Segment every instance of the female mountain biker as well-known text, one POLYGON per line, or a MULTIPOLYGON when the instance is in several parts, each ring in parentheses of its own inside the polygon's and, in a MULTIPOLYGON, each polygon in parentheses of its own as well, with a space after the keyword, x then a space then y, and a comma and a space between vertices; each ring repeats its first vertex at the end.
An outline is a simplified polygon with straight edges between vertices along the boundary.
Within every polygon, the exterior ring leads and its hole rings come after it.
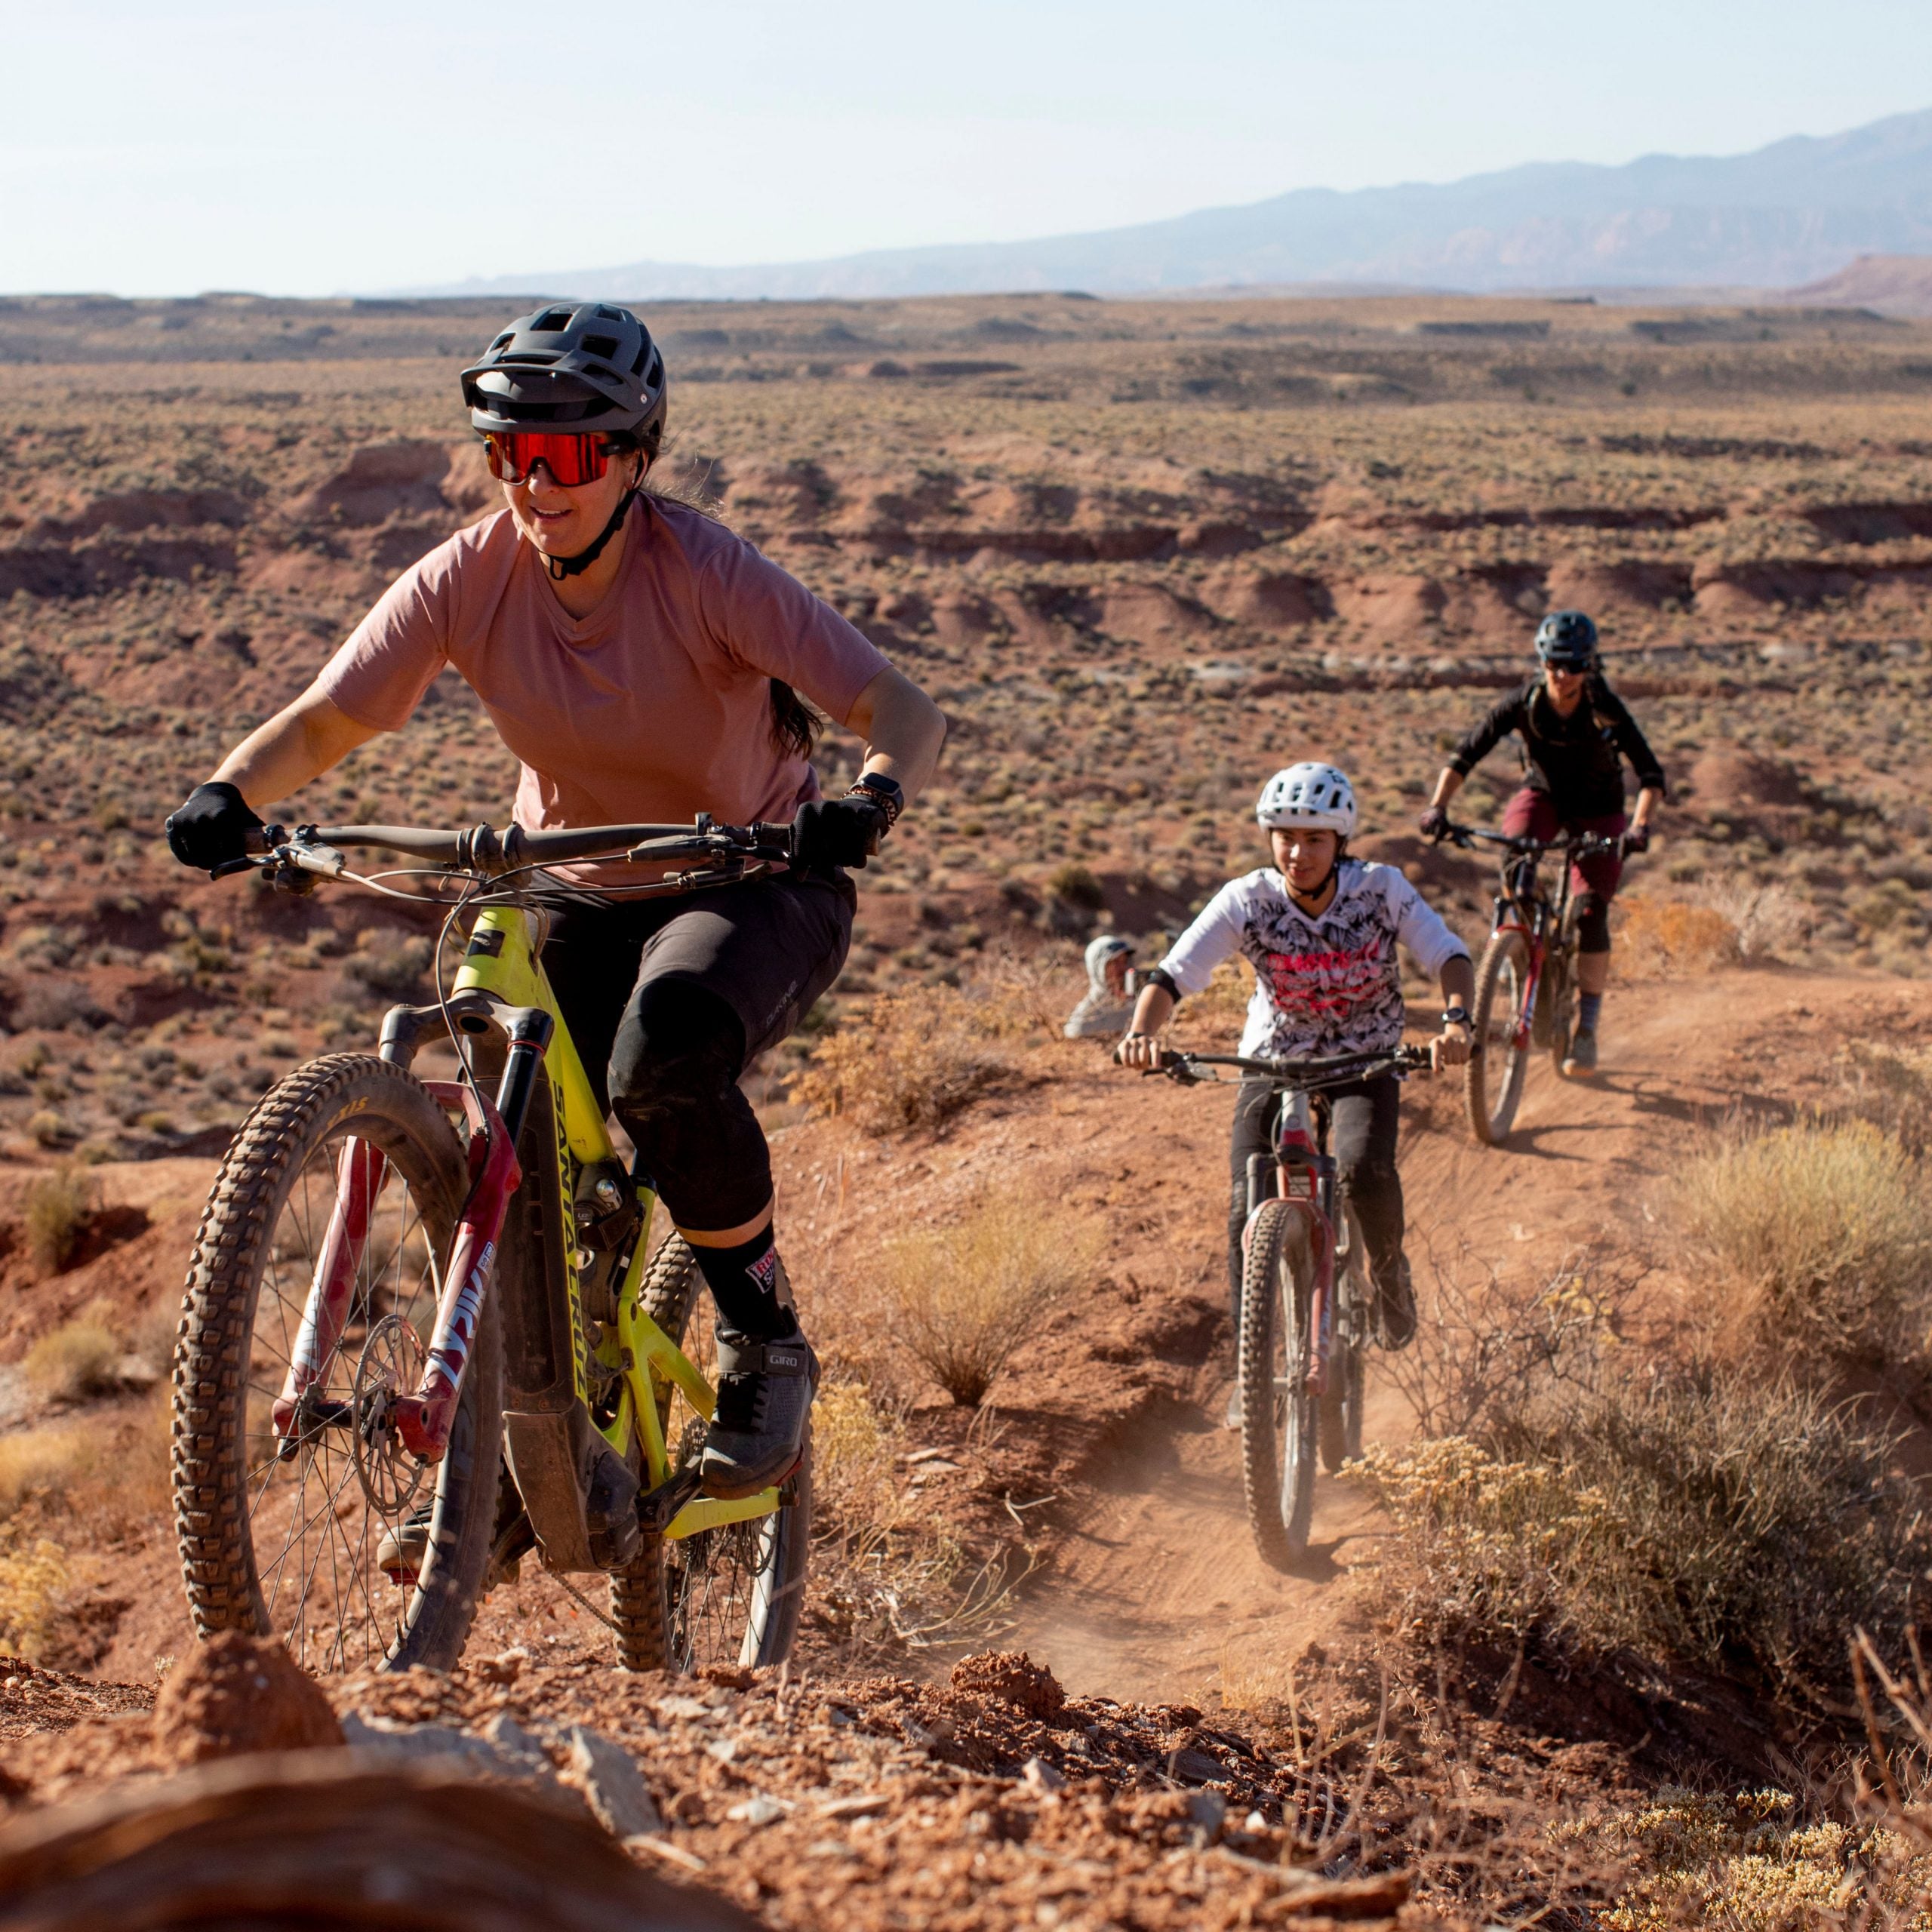
POLYGON ((642 321, 621 307, 549 306, 510 324, 461 378, 463 396, 505 506, 438 546, 399 577, 299 697, 239 743, 167 822, 170 847, 183 863, 212 869, 242 854, 260 808, 291 796, 378 733, 398 730, 446 666, 469 682, 521 767, 514 817, 529 829, 688 820, 703 811, 731 823, 793 820, 797 854, 789 873, 690 895, 625 900, 636 867, 575 867, 570 902, 556 909, 543 962, 582 1059, 694 1253, 718 1306, 718 1402, 702 1462, 706 1491, 724 1497, 756 1493, 797 1462, 818 1368, 798 1324, 774 1243, 773 1184, 766 1140, 738 1082, 750 1060, 783 1038, 837 976, 848 950, 856 896, 850 879, 935 767, 946 728, 940 710, 847 621, 717 520, 644 489, 664 433, 667 383, 663 356, 642 321), (823 800, 810 756, 815 723, 793 688, 867 742, 863 771, 843 797, 823 800))
MULTIPOLYGON (((1405 1018, 1396 950, 1398 940, 1440 983, 1446 1008, 1432 1053, 1438 1064, 1460 1064, 1467 1059, 1474 974, 1468 950, 1398 869, 1348 856, 1346 845, 1358 820, 1350 781, 1334 766, 1309 761, 1278 771, 1265 786, 1256 808, 1275 863, 1226 884, 1146 978, 1116 1057, 1128 1066, 1158 1066, 1158 1035, 1182 995, 1201 992, 1219 964, 1238 950, 1254 969, 1257 981, 1238 1052, 1245 1057, 1300 1057, 1389 1051, 1400 1044, 1405 1018)), ((1401 1348, 1412 1338, 1417 1318, 1409 1267, 1403 1252, 1405 1209, 1395 1161, 1401 1083, 1391 1075, 1330 1090, 1333 1145, 1342 1183, 1361 1225, 1377 1301, 1377 1331, 1385 1347, 1401 1348)), ((1231 1149, 1228 1260, 1235 1322, 1238 1328, 1248 1157, 1270 1152, 1278 1094, 1266 1081, 1243 1081, 1236 1105, 1231 1149)))
MULTIPOLYGON (((1633 718, 1602 675, 1595 625, 1581 611, 1561 611, 1546 616, 1535 634, 1539 674, 1500 703, 1457 745, 1419 823, 1425 836, 1439 839, 1448 822, 1447 808, 1472 770, 1506 735, 1519 734, 1525 782, 1505 808, 1503 831, 1546 842, 1569 832, 1622 838, 1626 851, 1642 851, 1648 843, 1650 820, 1666 793, 1664 773, 1633 718), (1627 758, 1640 786, 1635 811, 1626 821, 1622 763, 1627 758)), ((1610 964, 1609 906, 1620 881, 1623 861, 1616 853, 1598 853, 1582 858, 1572 870, 1579 937, 1577 1026, 1562 1071, 1571 1078, 1589 1078, 1598 1069, 1598 1025, 1610 964)))

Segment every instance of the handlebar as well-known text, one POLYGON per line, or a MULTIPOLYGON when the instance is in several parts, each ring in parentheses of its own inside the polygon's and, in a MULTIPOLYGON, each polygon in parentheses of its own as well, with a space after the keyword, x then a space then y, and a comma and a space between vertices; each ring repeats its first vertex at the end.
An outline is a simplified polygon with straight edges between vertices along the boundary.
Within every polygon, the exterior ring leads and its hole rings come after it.
POLYGON ((1162 1051, 1156 1068, 1146 1070, 1165 1075, 1186 1084, 1214 1078, 1198 1069, 1223 1066, 1271 1081, 1291 1091, 1310 1092, 1393 1072, 1399 1075, 1430 1069, 1430 1053, 1426 1047, 1405 1045, 1387 1051, 1324 1057, 1272 1058, 1162 1051))
POLYGON ((1512 854, 1538 857, 1561 849, 1573 858, 1604 854, 1623 854, 1626 841, 1622 835, 1577 833, 1564 834, 1555 840, 1540 841, 1524 835, 1512 835, 1450 823, 1444 826, 1440 839, 1466 850, 1479 843, 1503 847, 1512 854))
POLYGON ((260 863, 330 878, 343 875, 347 851, 378 848, 454 870, 496 875, 528 867, 598 859, 659 863, 685 860, 789 863, 792 857, 793 827, 788 824, 729 825, 701 814, 691 823, 642 824, 532 831, 513 823, 499 831, 485 824, 461 830, 371 824, 288 828, 270 824, 247 835, 249 857, 231 869, 260 863))

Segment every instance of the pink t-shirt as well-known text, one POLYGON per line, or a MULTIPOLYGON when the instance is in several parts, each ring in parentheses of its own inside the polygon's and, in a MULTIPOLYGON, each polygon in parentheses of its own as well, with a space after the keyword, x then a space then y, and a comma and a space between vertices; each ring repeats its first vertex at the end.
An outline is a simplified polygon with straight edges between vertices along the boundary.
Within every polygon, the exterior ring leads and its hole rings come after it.
POLYGON ((858 631, 752 545, 698 512, 645 496, 632 509, 620 575, 594 611, 580 620, 565 611, 507 509, 459 532, 403 573, 319 674, 317 687, 353 720, 383 731, 401 727, 441 670, 451 666, 477 693, 505 742, 522 763, 513 815, 528 829, 688 820, 702 811, 731 823, 785 821, 819 789, 810 761, 782 752, 773 740, 768 679, 785 680, 839 721, 888 660, 858 631))

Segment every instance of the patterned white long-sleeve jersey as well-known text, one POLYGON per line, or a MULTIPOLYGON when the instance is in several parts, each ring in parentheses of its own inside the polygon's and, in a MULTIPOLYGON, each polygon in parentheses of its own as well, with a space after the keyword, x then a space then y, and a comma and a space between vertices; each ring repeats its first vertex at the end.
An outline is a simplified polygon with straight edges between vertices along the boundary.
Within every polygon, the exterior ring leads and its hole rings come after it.
POLYGON ((1389 1051, 1401 1042, 1404 1016, 1396 952, 1399 943, 1432 977, 1467 948, 1398 869, 1380 863, 1345 858, 1340 866, 1335 895, 1321 916, 1314 918, 1296 907, 1278 870, 1262 868, 1226 884, 1160 963, 1183 995, 1204 990, 1217 966, 1238 951, 1254 968, 1257 980, 1238 1052, 1251 1057, 1308 1057, 1389 1051))

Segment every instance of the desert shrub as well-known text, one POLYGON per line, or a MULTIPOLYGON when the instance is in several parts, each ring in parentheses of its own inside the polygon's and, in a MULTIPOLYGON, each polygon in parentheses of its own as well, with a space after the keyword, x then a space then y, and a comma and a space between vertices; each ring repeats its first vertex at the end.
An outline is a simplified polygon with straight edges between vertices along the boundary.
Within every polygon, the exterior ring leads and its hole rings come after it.
POLYGON ((1932 1050, 1893 1045, 1885 1041, 1860 1039, 1847 1041, 1839 1057, 1839 1071, 1847 1094, 1844 1110, 1854 1117, 1867 1120, 1895 1139, 1915 1158, 1922 1157, 1932 1145, 1932 1050))
POLYGON ((909 1235, 894 1244, 888 1253, 887 1291, 897 1318, 897 1337, 958 1405, 977 1407, 1009 1358, 1057 1303, 1091 1279, 1103 1252, 1104 1233, 1098 1224, 1032 1193, 1014 1191, 989 1195, 971 1216, 949 1228, 909 1235))
POLYGON ((1673 1932, 1673 1928, 1709 1927, 1720 1932, 1810 1932, 1825 1924, 1906 1928, 1932 1886, 1932 1857, 1884 1825, 1805 1819, 1795 1797, 1774 1789, 1717 1795, 1668 1786, 1632 1810, 1565 1822, 1554 1829, 1557 1838, 1634 1869, 1615 1903, 1595 1920, 1608 1932, 1673 1932))
POLYGON ((54 1644, 70 1577, 61 1546, 43 1537, 18 1536, 0 1540, 0 1648, 32 1662, 45 1656, 54 1644))
POLYGON ((98 1190, 82 1165, 68 1163, 40 1177, 30 1186, 26 1198, 23 1220, 28 1248, 37 1266, 46 1273, 57 1272, 65 1268, 76 1251, 96 1210, 98 1190))
POLYGON ((103 1443, 96 1432, 87 1426, 70 1424, 27 1430, 0 1437, 0 1519, 11 1516, 28 1505, 57 1509, 75 1485, 91 1478, 100 1463, 103 1443))
POLYGON ((980 987, 935 986, 880 994, 814 1046, 805 1069, 792 1083, 792 1096, 819 1115, 845 1117, 866 1133, 881 1134, 940 1126, 980 1096, 1009 1081, 1017 1072, 1014 1057, 1004 1041, 1013 1029, 1004 1004, 980 987))
POLYGON ((1088 867, 1072 861, 1059 866, 1049 876, 1046 884, 1051 898, 1083 913, 1096 914, 1105 907, 1105 893, 1100 881, 1088 867))
POLYGON ((855 1380, 829 1380, 820 1392, 813 1407, 813 1500, 814 1525, 849 1537, 895 1530, 905 1512, 897 1464, 904 1435, 897 1420, 878 1403, 865 1383, 855 1380))
POLYGON ((24 1365, 29 1383, 44 1399, 70 1401, 110 1391, 118 1385, 118 1368, 126 1351, 119 1337, 97 1317, 83 1316, 42 1336, 28 1351, 24 1365))
POLYGON ((1926 1353, 1927 1263, 1932 1260, 1932 1210, 1919 1166, 1897 1142, 1867 1122, 1807 1124, 1727 1138, 1681 1169, 1672 1195, 1672 1213, 1709 1297, 1712 1318, 1745 1345, 1818 1351, 1827 1357, 1881 1364, 1926 1353))
POLYGON ((1732 921, 1713 907, 1682 900, 1632 897, 1617 900, 1621 914, 1618 937, 1620 950, 1631 968, 1663 974, 1705 971, 1738 961, 1740 956, 1740 931, 1732 921))
POLYGON ((1460 1437, 1371 1455, 1364 1468, 1395 1520, 1395 1550, 1383 1580, 1404 1620, 1429 1635, 1507 1643, 1533 1639, 1601 1657, 1626 1651, 1721 1671, 1794 1698, 1841 1698, 1847 1680, 1846 1632, 1860 1626, 1895 1631, 1909 1622, 1932 1540, 1906 1483, 1891 1472, 1892 1442, 1819 1394, 1753 1374, 1697 1367, 1642 1380, 1620 1374, 1567 1404, 1534 1406, 1499 1426, 1485 1444, 1460 1437))
POLYGON ((355 951, 344 963, 346 973, 376 994, 398 999, 409 998, 420 992, 431 962, 433 942, 423 936, 370 931, 364 933, 355 951))
POLYGON ((1762 964, 1789 949, 1801 945, 1809 936, 1813 918, 1810 907, 1792 888, 1780 881, 1760 882, 1744 876, 1706 880, 1689 895, 1692 903, 1713 912, 1733 928, 1735 957, 1740 964, 1762 964))

